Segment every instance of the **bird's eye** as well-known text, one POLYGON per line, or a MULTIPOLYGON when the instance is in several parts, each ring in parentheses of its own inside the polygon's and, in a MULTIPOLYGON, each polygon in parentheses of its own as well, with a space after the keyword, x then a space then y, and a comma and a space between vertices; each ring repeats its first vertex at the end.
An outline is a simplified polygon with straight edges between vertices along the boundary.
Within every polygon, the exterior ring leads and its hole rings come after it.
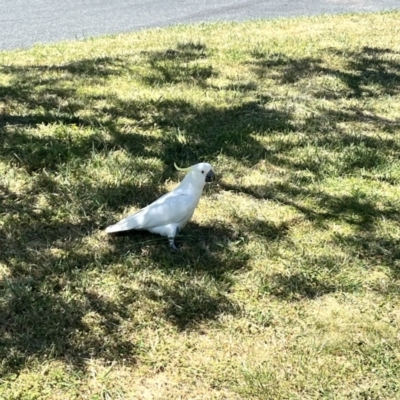
POLYGON ((202 174, 204 174, 204 171, 201 171, 202 174))

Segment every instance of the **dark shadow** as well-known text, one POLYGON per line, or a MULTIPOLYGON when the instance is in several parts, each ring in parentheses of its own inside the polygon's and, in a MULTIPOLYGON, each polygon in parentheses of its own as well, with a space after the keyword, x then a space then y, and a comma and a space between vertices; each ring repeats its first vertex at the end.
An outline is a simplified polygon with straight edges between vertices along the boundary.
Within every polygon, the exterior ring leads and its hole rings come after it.
POLYGON ((103 78, 105 77, 118 75, 124 72, 126 65, 127 67, 126 57, 111 57, 105 56, 102 57, 83 59, 76 61, 59 65, 48 67, 48 70, 60 71, 78 75, 86 75, 90 79, 98 77, 103 78))
POLYGON ((0 291, 4 294, 7 301, 0 306, 0 355, 2 359, 2 372, 10 373, 17 372, 24 366, 27 359, 34 357, 43 360, 49 357, 64 360, 79 369, 84 369, 86 360, 92 358, 99 358, 107 362, 113 362, 124 359, 126 363, 135 363, 136 344, 123 338, 120 333, 121 322, 128 317, 124 311, 125 304, 116 304, 109 300, 98 298, 89 292, 81 294, 78 299, 66 298, 62 292, 64 277, 60 277, 58 282, 48 282, 49 276, 41 282, 29 277, 0 281, 0 291), (85 320, 89 314, 89 318, 96 318, 96 332, 92 331, 92 327, 85 320))
POLYGON ((237 92, 243 92, 243 93, 256 91, 258 87, 257 83, 253 82, 248 82, 244 83, 238 82, 237 83, 233 83, 221 88, 217 88, 220 90, 225 90, 237 92))
POLYGON ((287 301, 300 301, 306 299, 314 299, 327 294, 338 292, 344 292, 351 293, 360 290, 360 286, 357 283, 344 285, 343 283, 338 280, 336 281, 334 276, 329 280, 319 278, 307 272, 297 272, 289 275, 281 274, 275 274, 268 277, 269 281, 261 290, 266 292, 275 297, 287 301))
POLYGON ((154 86, 182 83, 200 85, 204 86, 207 79, 216 74, 211 64, 206 64, 202 61, 207 59, 207 50, 205 44, 190 42, 177 43, 176 49, 168 49, 164 51, 142 52, 141 54, 147 58, 150 73, 142 77, 144 83, 154 86))
POLYGON ((189 104, 182 104, 177 108, 177 104, 164 100, 159 106, 162 111, 162 117, 156 118, 156 123, 161 126, 172 128, 169 134, 164 140, 164 151, 168 156, 166 162, 171 164, 174 159, 188 160, 188 164, 194 160, 203 159, 205 155, 212 158, 222 149, 224 154, 238 160, 242 164, 249 165, 267 157, 268 150, 250 135, 255 132, 289 132, 295 130, 290 120, 290 115, 256 102, 246 102, 239 106, 224 108, 205 107, 201 109, 193 107, 189 104), (182 133, 186 140, 181 140, 182 133))
POLYGON ((394 95, 398 94, 400 89, 400 63, 393 59, 392 55, 399 55, 394 50, 378 48, 366 46, 356 51, 344 51, 333 48, 327 49, 327 52, 347 60, 346 70, 336 70, 324 64, 323 59, 319 58, 306 57, 297 59, 289 57, 283 53, 268 53, 256 51, 251 54, 254 59, 249 63, 260 80, 267 77, 278 80, 282 84, 292 84, 304 79, 308 79, 315 76, 334 76, 340 79, 346 86, 346 91, 338 92, 333 92, 329 89, 317 91, 314 95, 331 99, 346 98, 355 98, 376 96, 381 94, 394 95))
POLYGON ((145 231, 129 231, 108 236, 108 238, 120 252, 141 250, 158 264, 157 268, 167 271, 172 271, 183 268, 206 275, 214 279, 229 282, 227 275, 231 272, 246 268, 249 255, 241 250, 245 241, 244 233, 233 226, 209 225, 199 225, 191 221, 176 238, 178 252, 171 251, 168 247, 168 239, 145 231), (233 249, 229 249, 229 244, 238 242, 242 242, 233 249))
POLYGON ((279 241, 284 239, 289 231, 289 226, 286 222, 278 223, 274 223, 263 220, 258 219, 250 221, 241 221, 242 228, 244 232, 251 232, 251 234, 268 240, 269 241, 279 241))
MULTIPOLYGON (((247 267, 249 256, 244 250, 241 234, 237 229, 218 225, 207 226, 190 223, 179 238, 180 250, 176 253, 171 251, 165 238, 143 232, 125 238, 104 236, 105 246, 91 251, 85 247, 85 241, 109 223, 98 215, 98 206, 87 198, 102 199, 100 206, 122 212, 125 204, 143 206, 157 193, 157 185, 139 189, 135 186, 105 187, 86 186, 78 201, 85 208, 78 223, 60 221, 57 217, 57 209, 65 200, 59 187, 50 177, 42 177, 36 181, 36 192, 48 191, 54 195, 48 197, 49 209, 39 210, 34 203, 35 193, 15 193, 3 185, 0 189, 1 213, 8 215, 0 230, 1 262, 11 273, 0 281, 0 293, 3 299, 0 305, 0 355, 3 361, 1 373, 17 373, 31 359, 44 360, 49 357, 65 361, 72 367, 85 370, 86 359, 93 358, 108 362, 122 360, 126 363, 136 363, 137 344, 123 337, 124 321, 133 320, 143 297, 159 302, 162 310, 159 316, 180 330, 197 328, 205 321, 218 320, 220 315, 237 312, 237 306, 226 295, 231 285, 230 273, 247 267), (102 270, 115 263, 124 263, 128 254, 143 258, 143 269, 161 269, 165 275, 180 276, 174 285, 160 287, 155 294, 150 275, 142 280, 141 288, 133 291, 122 282, 113 287, 120 294, 116 299, 108 298, 106 294, 98 292, 95 285, 82 279, 81 274, 90 271, 102 270)), ((135 273, 140 275, 141 268, 135 273)))
MULTIPOLYGON (((390 278, 395 282, 400 276, 399 262, 400 258, 399 241, 388 233, 383 235, 377 231, 378 225, 381 221, 396 225, 400 224, 400 216, 397 204, 385 203, 380 199, 372 198, 361 190, 354 192, 350 195, 335 196, 322 192, 301 187, 289 182, 285 184, 279 184, 264 188, 258 186, 250 187, 221 184, 221 189, 238 192, 259 200, 271 200, 294 208, 317 229, 331 229, 327 223, 333 221, 344 222, 353 226, 356 233, 347 235, 335 234, 334 243, 338 244, 349 256, 349 260, 363 260, 367 268, 386 266, 391 270, 390 278)), ((319 297, 325 294, 336 292, 351 292, 359 290, 363 285, 359 282, 350 282, 341 278, 337 269, 344 261, 333 258, 325 258, 308 259, 303 254, 301 266, 296 266, 294 261, 293 274, 277 274, 266 277, 266 281, 262 288, 266 292, 288 301, 319 297), (322 268, 325 272, 320 274, 322 268)), ((276 239, 286 233, 284 224, 283 230, 279 229, 276 239)), ((392 284, 391 292, 398 291, 392 284)), ((261 231, 269 232, 265 227, 261 231)))
POLYGON ((272 295, 279 298, 289 301, 301 300, 305 298, 312 299, 339 290, 335 287, 336 286, 320 280, 315 277, 309 276, 303 273, 295 273, 290 275, 278 274, 269 277, 270 280, 268 290, 264 289, 272 295))
POLYGON ((263 188, 256 186, 246 186, 221 184, 221 189, 243 193, 257 199, 274 200, 278 202, 295 208, 308 219, 313 222, 335 219, 356 225, 361 229, 367 230, 378 220, 383 218, 400 223, 400 217, 397 208, 389 204, 379 207, 375 200, 371 199, 362 191, 357 191, 349 195, 335 196, 322 192, 296 186, 289 182, 286 184, 278 184, 263 188), (303 199, 310 199, 314 207, 303 205, 303 199))
MULTIPOLYGON (((30 79, 35 79, 35 71, 40 73, 49 71, 64 72, 79 75, 85 75, 89 78, 99 77, 102 78, 111 75, 119 74, 123 69, 126 58, 120 57, 111 57, 105 56, 103 57, 89 58, 61 64, 58 65, 28 66, 24 68, 16 67, 9 65, 5 66, 1 66, 2 73, 11 75, 16 74, 20 74, 22 69, 24 72, 24 76, 21 80, 20 84, 29 84, 30 79)), ((47 80, 41 80, 42 84, 48 84, 52 82, 47 80)), ((54 81, 58 80, 54 77, 54 81)))
POLYGON ((400 277, 400 269, 399 265, 400 255, 400 240, 392 237, 378 235, 372 226, 370 230, 366 227, 355 235, 350 235, 336 234, 335 238, 342 248, 346 249, 352 256, 358 259, 365 260, 372 266, 377 266, 386 265, 390 267, 392 272, 391 279, 396 282, 400 277))
MULTIPOLYGON (((174 179, 173 161, 185 166, 203 160, 214 162, 221 153, 240 166, 253 167, 264 160, 290 173, 285 182, 264 187, 220 184, 222 190, 232 190, 257 199, 275 201, 294 208, 315 226, 323 229, 328 220, 346 221, 356 227, 359 236, 336 238, 352 254, 387 263, 397 278, 398 242, 375 234, 377 221, 383 218, 398 223, 397 207, 386 204, 379 206, 362 192, 335 196, 309 189, 306 181, 328 176, 332 165, 326 151, 341 155, 333 166, 339 174, 354 174, 362 169, 367 173, 389 164, 398 150, 395 139, 352 135, 339 127, 341 122, 369 123, 389 134, 399 133, 399 124, 360 107, 315 109, 302 125, 289 110, 275 107, 271 94, 257 92, 266 75, 286 86, 317 75, 337 76, 346 87, 330 100, 399 94, 400 66, 391 50, 365 47, 356 52, 342 54, 333 49, 326 49, 331 54, 346 58, 349 70, 341 71, 325 66, 322 58, 291 58, 284 54, 254 53, 250 64, 259 80, 253 83, 234 82, 223 89, 210 86, 208 80, 217 74, 210 61, 208 48, 204 44, 187 42, 163 51, 138 54, 146 60, 149 72, 136 78, 149 85, 195 85, 208 90, 235 90, 250 96, 240 103, 211 106, 205 102, 200 105, 185 99, 127 100, 111 95, 97 96, 78 92, 70 83, 71 78, 104 86, 111 75, 128 72, 135 63, 128 57, 85 59, 54 66, 0 67, 0 72, 9 76, 9 84, 0 86, 0 96, 4 106, 0 115, 0 158, 7 165, 27 171, 33 180, 28 188, 17 191, 3 184, 0 188, 0 211, 4 221, 0 229, 0 262, 11 271, 0 283, 0 353, 4 373, 18 373, 28 359, 44 360, 48 355, 84 369, 85 360, 91 357, 109 361, 122 358, 134 364, 138 343, 127 342, 121 332, 124 321, 135 318, 140 299, 149 299, 157 303, 161 311, 157 316, 179 330, 196 329, 204 322, 217 320, 221 314, 236 314, 239 306, 229 299, 233 273, 247 269, 251 257, 245 245, 253 237, 279 242, 285 240, 290 230, 288 224, 234 220, 232 226, 188 224, 178 239, 180 252, 170 252, 167 239, 144 233, 123 237, 104 237, 104 247, 87 250, 87 240, 112 223, 129 207, 141 208, 163 194, 166 177, 174 179), (86 271, 103 271, 115 264, 125 265, 128 255, 143 260, 143 265, 130 272, 134 279, 139 272, 156 270, 173 279, 179 273, 180 279, 168 286, 154 283, 148 274, 139 290, 126 290, 122 281, 114 289, 120 292, 117 300, 100 296, 90 283, 77 279, 86 271), (112 184, 99 181, 95 185, 83 181, 73 185, 60 185, 56 178, 61 168, 75 159, 83 163, 95 153, 108 153, 124 150, 132 162, 122 167, 121 179, 112 184), (326 152, 300 159, 292 159, 289 153, 311 145, 326 152), (124 178, 144 171, 150 179, 141 184, 124 178), (138 158, 157 159, 165 168, 141 164, 138 158), (273 146, 268 147, 259 139, 272 134, 278 136, 273 146), (48 207, 39 207, 37 201, 45 193, 48 207), (289 133, 300 137, 294 144, 284 139, 289 133), (50 128, 50 133, 40 135, 34 130, 39 127, 50 128), (65 211, 67 202, 73 209, 72 214, 65 211)), ((303 271, 297 271, 292 274, 272 276, 265 290, 280 299, 291 300, 314 298, 326 293, 357 290, 357 285, 343 285, 333 271, 326 280, 303 271)), ((324 265, 328 271, 334 260, 309 261, 311 266, 324 265)), ((310 93, 316 98, 329 96, 329 87, 310 93)))
POLYGON ((322 60, 309 57, 298 59, 289 58, 284 53, 278 53, 263 55, 265 54, 255 52, 251 55, 256 59, 251 62, 253 71, 256 73, 259 79, 270 77, 277 79, 283 84, 290 84, 300 80, 312 74, 323 72, 323 67, 321 66, 322 60))
MULTIPOLYGON (((20 129, 14 131, 7 134, 0 134, 0 156, 3 160, 7 160, 10 165, 24 168, 30 173, 44 170, 45 169, 49 171, 56 170, 67 162, 76 157, 84 159, 90 156, 92 150, 101 151, 106 145, 97 133, 90 136, 82 138, 74 137, 72 131, 67 128, 59 131, 59 135, 55 134, 51 135, 44 135, 40 137, 31 134, 27 131, 20 129)), ((33 122, 25 119, 24 123, 31 123, 33 122)), ((22 124, 20 119, 17 124, 22 124)), ((7 120, 14 120, 14 117, 7 120)), ((38 123, 37 119, 34 124, 38 123)))
POLYGON ((196 330, 201 322, 215 320, 222 314, 235 314, 238 310, 238 306, 227 297, 231 284, 230 274, 235 271, 245 270, 250 256, 243 249, 246 239, 239 230, 234 227, 229 227, 216 224, 210 226, 197 224, 192 222, 187 225, 180 236, 176 239, 179 250, 175 252, 168 249, 168 243, 167 239, 147 232, 129 231, 124 234, 110 235, 108 240, 113 242, 118 253, 123 254, 130 251, 137 252, 152 260, 157 269, 162 269, 165 273, 174 275, 176 271, 185 271, 185 280, 180 279, 171 286, 158 283, 150 278, 143 282, 143 292, 145 296, 164 305, 162 311, 164 318, 181 330, 196 330))
POLYGON ((171 323, 177 327, 179 331, 188 330, 195 330, 199 328, 199 324, 204 321, 216 320, 221 314, 236 314, 238 311, 238 306, 228 299, 228 297, 215 288, 211 288, 209 291, 205 290, 202 284, 198 283, 194 283, 190 282, 177 282, 171 287, 164 287, 154 282, 146 282, 148 287, 147 296, 154 301, 160 301, 165 305, 163 309, 164 317, 171 323))

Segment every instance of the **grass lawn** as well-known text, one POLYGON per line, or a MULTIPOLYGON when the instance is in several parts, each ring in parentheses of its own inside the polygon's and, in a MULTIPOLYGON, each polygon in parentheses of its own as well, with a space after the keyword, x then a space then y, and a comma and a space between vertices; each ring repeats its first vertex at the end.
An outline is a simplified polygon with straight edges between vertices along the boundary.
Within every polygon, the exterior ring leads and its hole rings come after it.
POLYGON ((0 52, 0 399, 271 399, 400 399, 400 12, 184 26, 39 47, 22 51, 0 52), (212 164, 218 180, 206 187, 197 211, 178 239, 180 252, 172 253, 165 238, 145 233, 121 237, 107 237, 104 228, 152 201, 175 186, 183 176, 172 165, 188 166, 203 160, 212 164))

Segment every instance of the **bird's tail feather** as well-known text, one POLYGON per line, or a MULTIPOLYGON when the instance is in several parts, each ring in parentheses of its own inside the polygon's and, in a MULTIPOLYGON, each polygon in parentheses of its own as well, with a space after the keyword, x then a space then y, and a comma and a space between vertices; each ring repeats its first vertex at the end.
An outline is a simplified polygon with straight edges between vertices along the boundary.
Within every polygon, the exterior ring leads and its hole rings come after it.
POLYGON ((120 224, 117 224, 109 226, 106 228, 106 233, 116 233, 122 231, 127 230, 125 227, 125 229, 120 226, 118 225, 120 224))
POLYGON ((131 223, 134 221, 125 220, 123 220, 113 225, 107 227, 106 230, 107 233, 113 233, 130 230, 137 228, 137 226, 135 223, 131 223))
POLYGON ((143 209, 136 213, 129 216, 125 218, 113 225, 107 227, 106 230, 107 233, 114 233, 131 230, 135 229, 139 229, 139 230, 143 228, 143 218, 145 214, 143 209))

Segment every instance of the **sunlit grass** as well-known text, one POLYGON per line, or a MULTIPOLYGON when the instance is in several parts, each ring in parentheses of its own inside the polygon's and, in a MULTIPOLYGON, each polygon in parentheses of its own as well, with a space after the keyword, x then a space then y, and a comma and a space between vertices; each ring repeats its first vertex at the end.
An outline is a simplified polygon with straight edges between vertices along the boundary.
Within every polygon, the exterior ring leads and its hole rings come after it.
POLYGON ((375 14, 184 26, 0 53, 0 398, 175 399, 396 399, 399 394, 399 315, 400 49, 399 12, 375 14), (218 180, 207 187, 193 219, 178 239, 181 251, 172 254, 165 239, 146 233, 123 237, 108 238, 103 228, 172 189, 182 177, 172 164, 186 166, 203 160, 212 163, 218 180))

